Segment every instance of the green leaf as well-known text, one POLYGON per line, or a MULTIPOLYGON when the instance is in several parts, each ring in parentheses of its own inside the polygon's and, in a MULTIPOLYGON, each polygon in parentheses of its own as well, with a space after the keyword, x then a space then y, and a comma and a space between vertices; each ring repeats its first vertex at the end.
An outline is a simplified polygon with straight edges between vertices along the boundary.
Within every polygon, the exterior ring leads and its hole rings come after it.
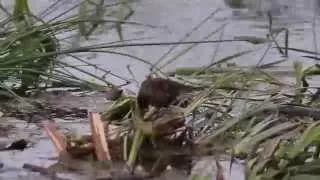
POLYGON ((309 126, 304 132, 296 141, 293 147, 288 149, 287 148, 287 152, 288 158, 292 159, 294 158, 307 147, 313 143, 320 140, 320 125, 319 127, 320 121, 317 121, 309 126))
MULTIPOLYGON (((80 19, 84 19, 82 20, 88 19, 88 14, 87 16, 88 11, 87 13, 88 10, 87 5, 88 7, 87 1, 83 1, 81 2, 80 2, 78 15, 80 19)), ((86 21, 83 21, 79 22, 79 30, 80 34, 86 37, 87 37, 87 26, 86 21)))
POLYGON ((298 125, 298 123, 285 122, 280 124, 279 124, 272 127, 256 135, 252 136, 248 136, 242 139, 239 143, 234 146, 233 151, 236 156, 239 155, 248 154, 254 151, 259 144, 260 143, 263 141, 268 139, 282 134, 297 127, 298 125))
POLYGON ((241 116, 239 117, 235 117, 234 119, 226 121, 222 124, 220 125, 222 126, 213 133, 209 135, 205 135, 196 140, 196 143, 202 144, 206 144, 213 140, 215 138, 224 133, 236 125, 240 122, 247 119, 248 118, 252 117, 252 116, 262 112, 266 109, 274 108, 275 106, 274 104, 270 104, 266 103, 258 106, 252 107, 250 110, 243 112, 241 116))
POLYGON ((304 76, 303 69, 303 64, 300 62, 296 61, 295 63, 294 61, 294 71, 296 79, 296 86, 297 88, 301 88, 301 81, 304 76))
POLYGON ((292 176, 291 175, 290 180, 319 180, 320 178, 320 176, 315 175, 302 174, 300 175, 292 176))
POLYGON ((135 102, 135 98, 133 97, 121 97, 110 106, 102 113, 101 118, 106 121, 111 121, 118 120, 120 121, 129 113, 133 106, 135 102))
POLYGON ((316 64, 312 66, 307 68, 303 71, 303 76, 306 77, 306 76, 319 75, 320 73, 320 65, 318 64, 316 64))
POLYGON ((116 24, 116 30, 120 39, 120 41, 123 41, 123 35, 122 26, 122 22, 127 19, 127 15, 126 12, 128 8, 131 12, 131 6, 130 8, 128 0, 120 0, 121 4, 116 14, 117 21, 116 24))

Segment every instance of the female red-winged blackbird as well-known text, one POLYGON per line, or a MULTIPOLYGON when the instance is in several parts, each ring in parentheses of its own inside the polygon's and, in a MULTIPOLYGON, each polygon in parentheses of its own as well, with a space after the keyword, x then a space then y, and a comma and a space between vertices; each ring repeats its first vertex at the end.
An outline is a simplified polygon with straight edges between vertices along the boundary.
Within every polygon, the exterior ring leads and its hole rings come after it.
POLYGON ((166 107, 176 100, 178 96, 184 93, 190 92, 194 90, 199 90, 205 88, 203 87, 194 87, 185 85, 168 79, 160 78, 152 78, 148 77, 145 81, 142 82, 138 95, 137 99, 139 107, 143 109, 147 108, 150 105, 158 108, 162 107, 166 107))

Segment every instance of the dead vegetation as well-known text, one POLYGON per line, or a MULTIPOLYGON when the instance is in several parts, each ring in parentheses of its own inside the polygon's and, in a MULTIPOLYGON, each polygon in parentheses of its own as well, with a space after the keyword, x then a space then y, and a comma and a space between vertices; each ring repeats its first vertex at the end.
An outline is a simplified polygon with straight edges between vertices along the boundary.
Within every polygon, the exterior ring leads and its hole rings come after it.
POLYGON ((137 104, 136 97, 123 95, 101 113, 89 113, 92 135, 75 138, 61 135, 49 124, 45 124, 46 131, 58 150, 64 157, 60 161, 65 161, 65 154, 70 159, 85 162, 110 162, 116 163, 123 162, 116 175, 122 174, 125 168, 127 178, 133 176, 143 178, 149 178, 160 174, 169 166, 186 173, 191 173, 191 177, 201 179, 208 172, 195 173, 193 159, 214 155, 216 160, 215 173, 210 175, 218 179, 224 179, 219 163, 220 158, 228 154, 232 157, 231 164, 242 158, 246 163, 246 179, 280 179, 311 176, 317 176, 317 163, 319 156, 319 122, 318 95, 311 92, 308 86, 306 77, 313 75, 310 71, 317 72, 317 66, 304 68, 297 61, 294 65, 295 84, 283 83, 279 78, 270 75, 267 69, 251 68, 242 69, 236 66, 237 71, 231 72, 217 72, 207 71, 199 75, 194 75, 202 68, 190 70, 187 76, 184 69, 183 76, 176 73, 171 79, 181 82, 189 80, 189 86, 193 83, 207 88, 178 95, 175 101, 162 107, 150 107, 143 111, 137 104), (144 169, 143 176, 135 171, 137 166, 144 169))

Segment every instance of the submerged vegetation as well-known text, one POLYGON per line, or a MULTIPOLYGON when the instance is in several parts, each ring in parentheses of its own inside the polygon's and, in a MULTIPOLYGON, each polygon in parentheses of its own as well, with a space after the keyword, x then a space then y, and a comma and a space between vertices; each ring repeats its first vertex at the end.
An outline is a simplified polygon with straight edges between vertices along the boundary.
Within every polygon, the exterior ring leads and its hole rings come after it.
MULTIPOLYGON (((125 161, 132 172, 138 163, 147 170, 149 176, 159 175, 169 165, 189 172, 194 180, 207 178, 207 172, 192 171, 191 158, 212 155, 216 158, 216 171, 209 179, 223 180, 219 161, 222 156, 227 155, 231 157, 231 165, 244 159, 246 180, 280 180, 309 178, 319 179, 320 126, 319 87, 311 87, 308 78, 320 74, 320 68, 318 64, 308 67, 297 61, 292 65, 294 82, 289 83, 274 75, 270 69, 286 60, 249 67, 239 66, 235 59, 252 52, 251 50, 239 52, 217 60, 206 66, 178 68, 172 72, 164 73, 163 68, 174 61, 200 43, 217 43, 225 41, 208 41, 206 40, 218 31, 213 31, 203 39, 196 42, 185 42, 187 36, 179 42, 135 44, 121 44, 126 41, 122 31, 122 24, 127 23, 138 25, 142 24, 126 21, 133 13, 129 1, 123 0, 119 4, 105 5, 103 0, 83 1, 75 6, 79 9, 78 15, 55 21, 58 17, 46 22, 31 13, 27 0, 16 0, 12 15, 8 12, 8 17, 2 21, 0 52, 0 79, 1 95, 18 98, 25 97, 28 93, 52 87, 76 87, 81 89, 102 90, 108 88, 122 88, 106 80, 63 60, 63 57, 69 57, 86 65, 99 68, 75 55, 81 52, 95 52, 112 53, 129 56, 107 49, 126 46, 173 45, 167 53, 152 64, 131 55, 133 59, 148 63, 153 71, 149 76, 151 80, 156 78, 168 79, 194 88, 190 92, 169 94, 178 87, 172 88, 168 81, 162 81, 158 87, 140 88, 139 97, 132 95, 122 95, 101 113, 101 118, 107 125, 116 127, 116 139, 107 134, 107 141, 111 145, 110 152, 112 161, 125 161), (57 36, 69 31, 77 32, 78 37, 89 39, 101 25, 116 31, 120 41, 84 47, 69 47, 57 36), (162 67, 158 65, 180 44, 187 46, 177 55, 171 58, 162 67), (148 106, 154 95, 162 97, 158 102, 167 98, 171 100, 162 102, 161 106, 151 108, 148 106), (100 82, 93 83, 72 74, 70 69, 83 73, 100 82), (113 20, 106 20, 104 16, 113 17, 113 20), (160 90, 160 95, 153 90, 160 90), (149 102, 142 106, 141 102, 149 102), (315 88, 317 93, 311 93, 315 88)), ((256 44, 273 43, 284 58, 288 58, 288 51, 297 51, 308 54, 304 57, 316 59, 316 52, 288 48, 288 30, 284 28, 276 30, 272 29, 272 18, 269 13, 270 31, 267 38, 244 36, 238 36, 228 41, 242 41, 256 44), (280 32, 285 32, 285 44, 282 48, 276 39, 280 32)), ((94 151, 91 146, 82 146, 91 143, 95 137, 80 140, 69 136, 67 150, 75 158, 85 159, 84 156, 91 156, 94 151)), ((109 75, 129 83, 127 79, 103 69, 98 69, 109 75)), ((231 1, 235 5, 242 1, 231 1)), ((201 22, 196 28, 200 28, 201 22)))

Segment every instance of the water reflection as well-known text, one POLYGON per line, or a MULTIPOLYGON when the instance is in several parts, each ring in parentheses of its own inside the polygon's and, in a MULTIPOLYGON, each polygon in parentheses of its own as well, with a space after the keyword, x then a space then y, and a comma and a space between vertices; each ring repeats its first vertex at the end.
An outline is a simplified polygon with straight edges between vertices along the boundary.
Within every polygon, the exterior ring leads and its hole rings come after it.
POLYGON ((317 15, 320 15, 320 0, 314 0, 314 2, 315 6, 314 4, 315 10, 317 15))
POLYGON ((292 13, 297 13, 299 14, 305 10, 309 12, 315 10, 317 15, 320 15, 320 0, 265 0, 224 0, 225 5, 228 7, 233 9, 233 14, 235 15, 239 15, 239 11, 244 10, 244 9, 257 16, 265 16, 267 12, 269 12, 274 16, 279 16, 292 13))

